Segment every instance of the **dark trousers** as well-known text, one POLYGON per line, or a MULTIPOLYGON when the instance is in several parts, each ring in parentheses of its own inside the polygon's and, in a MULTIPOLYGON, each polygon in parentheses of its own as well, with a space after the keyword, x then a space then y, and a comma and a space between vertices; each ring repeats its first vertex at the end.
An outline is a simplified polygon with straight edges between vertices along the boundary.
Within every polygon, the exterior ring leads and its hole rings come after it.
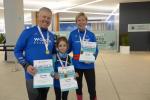
POLYGON ((28 95, 29 100, 47 100, 47 95, 49 88, 33 88, 33 80, 26 80, 26 84, 28 95))
POLYGON ((67 100, 69 91, 67 91, 61 92, 60 88, 54 88, 55 92, 56 100, 67 100))
POLYGON ((95 69, 75 69, 75 70, 79 75, 78 79, 77 77, 78 89, 76 91, 77 95, 82 95, 82 86, 83 74, 84 74, 88 89, 89 94, 90 96, 90 100, 94 100, 96 96, 96 92, 95 85, 96 87, 95 78, 95 69))

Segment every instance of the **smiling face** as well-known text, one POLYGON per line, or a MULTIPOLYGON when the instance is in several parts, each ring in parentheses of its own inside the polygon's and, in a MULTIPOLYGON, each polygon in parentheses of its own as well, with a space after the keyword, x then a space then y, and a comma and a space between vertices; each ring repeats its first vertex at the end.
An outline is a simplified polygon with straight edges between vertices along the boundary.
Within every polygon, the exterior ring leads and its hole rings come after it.
POLYGON ((81 30, 82 31, 83 29, 84 31, 87 24, 87 16, 83 13, 79 13, 76 17, 76 23, 80 31, 81 30))
POLYGON ((85 30, 86 24, 87 26, 87 21, 85 17, 84 16, 80 16, 79 18, 78 16, 76 23, 79 29, 81 30, 85 30))
POLYGON ((51 21, 52 13, 45 10, 39 12, 38 21, 38 25, 43 28, 47 29, 51 23, 51 21))
POLYGON ((57 48, 59 52, 64 53, 66 53, 68 46, 67 48, 67 43, 64 41, 60 41, 57 48))

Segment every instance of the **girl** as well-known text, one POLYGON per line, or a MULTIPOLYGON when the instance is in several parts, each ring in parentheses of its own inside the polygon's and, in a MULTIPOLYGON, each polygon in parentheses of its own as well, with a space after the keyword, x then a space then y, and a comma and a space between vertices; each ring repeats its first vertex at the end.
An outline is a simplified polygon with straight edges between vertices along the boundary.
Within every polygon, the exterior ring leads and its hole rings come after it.
MULTIPOLYGON (((73 51, 73 64, 75 68, 75 70, 79 75, 78 79, 77 77, 78 89, 76 91, 77 96, 77 100, 83 100, 82 95, 82 79, 84 73, 84 75, 87 83, 88 91, 90 96, 90 100, 94 100, 98 99, 96 97, 95 80, 95 72, 94 63, 85 62, 81 62, 79 59, 80 57, 82 44, 84 41, 91 42, 96 42, 96 38, 94 34, 95 33, 93 33, 86 29, 87 21, 88 20, 86 15, 83 13, 79 13, 76 17, 76 23, 78 27, 78 28, 71 32, 69 38, 69 52, 73 51)), ((96 59, 98 53, 98 49, 96 47, 96 53, 95 51, 94 55, 96 59)))
MULTIPOLYGON (((55 73, 57 73, 58 73, 58 68, 61 67, 66 67, 72 65, 71 62, 71 57, 67 54, 68 46, 68 42, 66 38, 67 37, 59 37, 56 42, 56 45, 57 53, 55 57, 56 61, 54 61, 54 72, 55 70, 54 81, 54 87, 56 98, 56 100, 67 100, 68 95, 69 91, 67 91, 61 92, 60 86, 59 75, 55 73)), ((67 75, 64 75, 64 77, 67 77, 67 75)))

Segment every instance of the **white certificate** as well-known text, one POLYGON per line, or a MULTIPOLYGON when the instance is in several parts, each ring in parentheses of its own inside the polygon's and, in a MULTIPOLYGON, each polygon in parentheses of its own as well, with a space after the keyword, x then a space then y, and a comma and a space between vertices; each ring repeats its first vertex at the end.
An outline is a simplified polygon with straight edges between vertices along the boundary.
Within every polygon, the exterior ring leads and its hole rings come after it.
POLYGON ((33 87, 36 88, 37 88, 52 87, 53 85, 53 78, 51 77, 51 73, 55 72, 54 71, 53 66, 52 59, 48 59, 44 60, 34 60, 34 67, 36 68, 37 72, 34 76, 33 81, 34 79, 33 83, 33 87))
POLYGON ((75 73, 74 66, 68 66, 66 67, 58 67, 58 72, 60 76, 60 83, 61 91, 66 91, 73 90, 78 88, 77 81, 75 79, 75 73))
POLYGON ((92 42, 84 41, 83 40, 81 48, 81 52, 80 56, 79 61, 84 62, 92 62, 90 63, 95 62, 95 56, 94 55, 96 51, 96 42, 92 42))

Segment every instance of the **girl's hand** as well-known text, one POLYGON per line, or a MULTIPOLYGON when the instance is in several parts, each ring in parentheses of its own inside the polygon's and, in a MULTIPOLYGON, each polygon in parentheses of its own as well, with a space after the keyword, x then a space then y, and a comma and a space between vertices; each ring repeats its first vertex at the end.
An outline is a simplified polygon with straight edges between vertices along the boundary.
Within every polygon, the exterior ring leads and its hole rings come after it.
POLYGON ((76 79, 77 77, 78 79, 79 75, 76 71, 75 76, 76 79))
POLYGON ((55 73, 54 77, 55 79, 59 79, 59 74, 57 73, 55 73))

